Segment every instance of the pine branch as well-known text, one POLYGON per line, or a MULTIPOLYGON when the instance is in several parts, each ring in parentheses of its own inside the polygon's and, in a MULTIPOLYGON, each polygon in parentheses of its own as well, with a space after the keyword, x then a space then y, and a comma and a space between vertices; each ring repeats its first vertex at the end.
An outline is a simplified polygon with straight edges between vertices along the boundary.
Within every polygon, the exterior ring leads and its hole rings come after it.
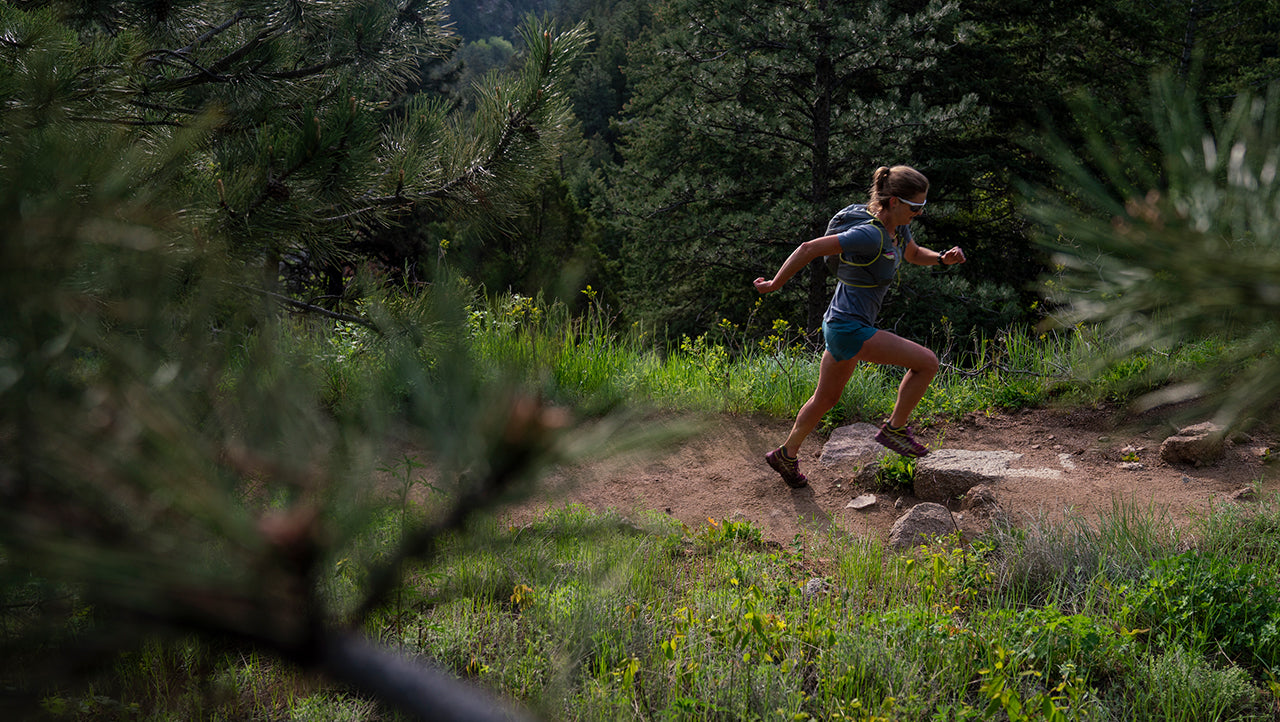
POLYGON ((334 633, 327 636, 319 646, 319 668, 336 680, 350 684, 420 720, 446 722, 531 722, 532 718, 500 702, 485 692, 423 664, 412 661, 399 654, 377 647, 361 636, 349 633, 334 633))
POLYGON ((202 45, 233 26, 246 17, 244 10, 237 10, 235 14, 229 19, 223 23, 211 29, 199 37, 190 44, 176 51, 183 54, 193 52, 198 49, 202 45))
POLYGON ((380 333, 382 332, 379 326, 366 317, 356 316, 332 311, 323 307, 267 290, 234 283, 226 282, 231 286, 279 301, 301 311, 313 313, 337 320, 355 323, 380 333))

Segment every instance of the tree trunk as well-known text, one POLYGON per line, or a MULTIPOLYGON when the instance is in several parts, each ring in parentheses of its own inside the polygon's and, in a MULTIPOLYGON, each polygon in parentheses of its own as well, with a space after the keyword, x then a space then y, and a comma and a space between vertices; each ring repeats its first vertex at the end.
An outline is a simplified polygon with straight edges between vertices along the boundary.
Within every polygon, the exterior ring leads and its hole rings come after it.
MULTIPOLYGON (((811 206, 826 214, 813 219, 805 240, 818 237, 825 231, 827 219, 833 211, 830 207, 830 151, 832 95, 835 82, 834 64, 831 55, 831 38, 825 23, 820 25, 816 39, 817 51, 814 84, 815 93, 812 117, 813 151, 810 197, 811 206)), ((826 283, 828 273, 824 259, 817 259, 809 264, 806 311, 806 329, 818 329, 828 301, 826 283)), ((823 15, 827 12, 828 0, 820 0, 818 10, 823 15)))

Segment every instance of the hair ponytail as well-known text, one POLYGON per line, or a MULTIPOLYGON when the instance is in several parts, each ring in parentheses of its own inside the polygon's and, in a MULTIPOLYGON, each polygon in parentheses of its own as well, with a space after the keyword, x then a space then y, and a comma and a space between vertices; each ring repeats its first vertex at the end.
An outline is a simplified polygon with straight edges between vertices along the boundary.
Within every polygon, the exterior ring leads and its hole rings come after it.
POLYGON ((924 175, 910 166, 900 165, 891 168, 883 166, 877 168, 873 175, 872 183, 869 193, 868 210, 874 215, 879 211, 890 196, 911 196, 927 192, 930 184, 924 175))

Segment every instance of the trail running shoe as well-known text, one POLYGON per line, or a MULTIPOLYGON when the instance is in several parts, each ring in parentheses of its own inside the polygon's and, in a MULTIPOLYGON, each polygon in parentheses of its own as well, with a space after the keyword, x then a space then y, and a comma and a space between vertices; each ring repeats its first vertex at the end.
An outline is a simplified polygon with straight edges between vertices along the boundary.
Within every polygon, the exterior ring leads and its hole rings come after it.
POLYGON ((798 459, 790 459, 785 456, 785 451, 783 446, 765 455, 766 462, 780 474, 785 483, 792 488, 801 488, 807 485, 807 477, 799 471, 798 459))
POLYGON ((929 451, 926 447, 915 440, 908 425, 898 429, 892 429, 886 422, 875 437, 875 441, 895 452, 905 456, 920 457, 927 455, 929 451))

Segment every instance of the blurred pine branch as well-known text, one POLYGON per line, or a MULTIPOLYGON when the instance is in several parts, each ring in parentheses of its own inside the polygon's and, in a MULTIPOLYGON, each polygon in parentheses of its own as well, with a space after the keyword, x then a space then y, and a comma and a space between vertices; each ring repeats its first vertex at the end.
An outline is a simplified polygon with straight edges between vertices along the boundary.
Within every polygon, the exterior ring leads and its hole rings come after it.
POLYGON ((1132 126, 1109 114, 1102 102, 1081 97, 1076 118, 1088 141, 1082 150, 1051 140, 1039 150, 1055 163, 1059 176, 1030 190, 1032 215, 1043 224, 1043 242, 1054 252, 1059 274, 1049 279, 1050 290, 1063 305, 1062 323, 1100 323, 1119 340, 1116 353, 1097 360, 1103 365, 1142 348, 1169 349, 1208 337, 1230 339, 1233 352, 1191 378, 1142 397, 1145 406, 1192 400, 1213 409, 1218 422, 1228 426, 1246 423, 1251 416, 1274 412, 1280 393, 1280 184, 1280 88, 1274 86, 1264 95, 1240 94, 1225 108, 1192 96, 1175 78, 1154 79, 1146 122, 1150 137, 1136 137, 1119 129, 1132 126))
POLYGON ((464 298, 444 282, 410 296, 371 291, 359 319, 380 331, 382 360, 362 394, 335 410, 292 336, 308 332, 270 301, 276 270, 285 251, 327 258, 397 208, 444 203, 469 213, 482 196, 494 213, 534 184, 566 116, 560 87, 565 65, 582 49, 586 34, 533 23, 527 30, 530 59, 518 77, 489 79, 494 108, 470 128, 427 99, 410 101, 402 118, 390 118, 380 104, 404 86, 421 53, 448 47, 439 2, 226 3, 211 0, 174 6, 118 2, 0 5, 0 573, 6 615, 0 652, 4 691, 30 710, 42 692, 69 682, 69 659, 104 659, 156 632, 200 633, 278 655, 363 690, 415 717, 462 720, 520 717, 501 703, 428 667, 377 648, 357 635, 362 615, 381 604, 406 559, 432 559, 434 539, 517 493, 568 448, 610 430, 575 428, 565 414, 475 362, 468 347, 464 298), (448 500, 435 515, 409 524, 399 547, 376 559, 360 553, 359 536, 394 498, 369 484, 376 460, 391 442, 411 442, 429 456, 448 500), (356 603, 337 608, 321 588, 337 559, 357 560, 365 571, 356 603))

